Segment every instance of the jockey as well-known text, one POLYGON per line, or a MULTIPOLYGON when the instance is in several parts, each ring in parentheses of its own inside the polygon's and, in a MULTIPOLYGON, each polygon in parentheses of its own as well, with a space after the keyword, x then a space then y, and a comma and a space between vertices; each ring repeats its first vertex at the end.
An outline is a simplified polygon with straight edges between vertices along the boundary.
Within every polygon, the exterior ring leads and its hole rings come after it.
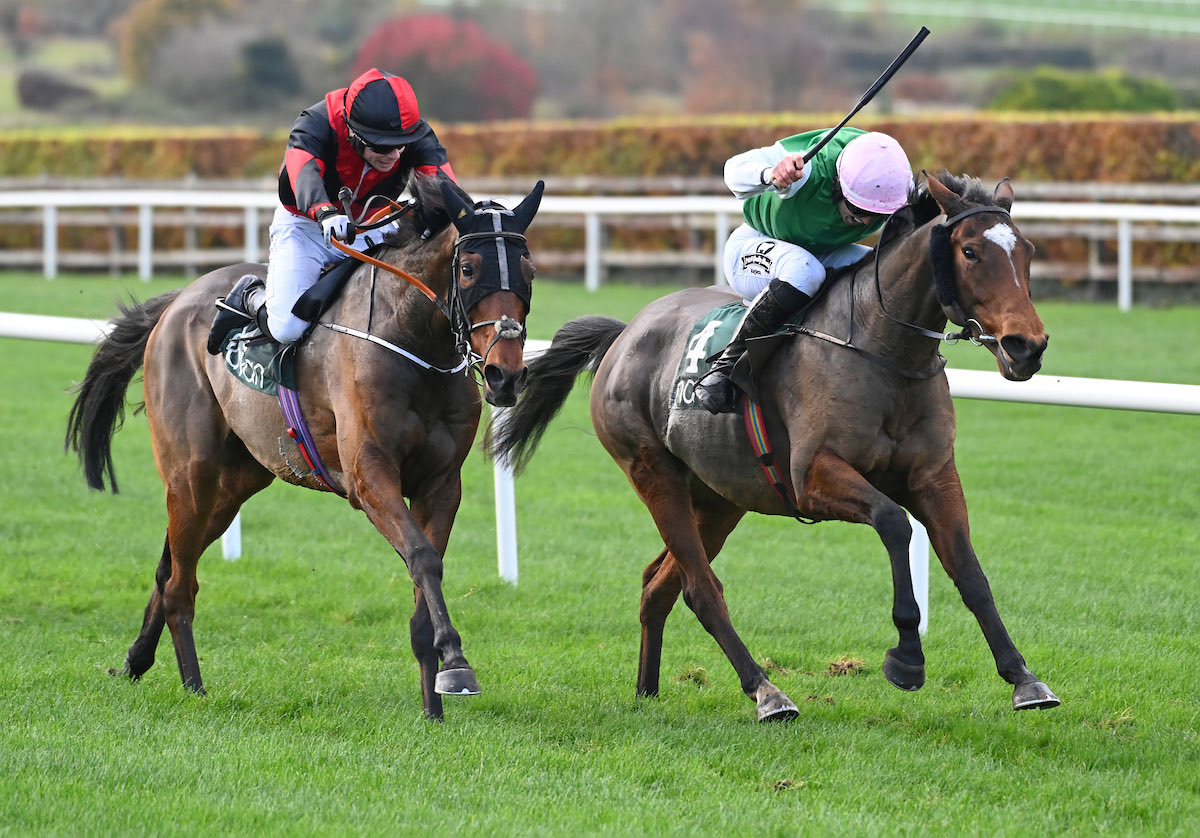
POLYGON ((724 271, 730 286, 751 304, 734 338, 695 388, 698 399, 711 414, 736 412, 740 393, 728 375, 745 350, 745 340, 770 334, 815 297, 829 270, 854 264, 871 250, 858 242, 881 229, 887 217, 907 204, 914 177, 907 156, 896 140, 885 134, 846 127, 841 129, 806 165, 802 156, 825 136, 828 130, 815 130, 782 139, 773 145, 740 153, 725 162, 724 182, 743 203, 744 223, 731 233, 724 250, 724 271))
POLYGON ((264 333, 285 344, 299 339, 310 324, 291 312, 299 297, 317 281, 324 266, 345 257, 331 242, 334 238, 361 251, 373 244, 364 237, 355 242, 352 224, 337 196, 345 185, 353 191, 352 212, 360 214, 369 195, 398 196, 414 170, 434 177, 440 171, 455 180, 444 149, 429 125, 421 119, 414 90, 405 79, 373 68, 359 76, 348 87, 329 92, 323 100, 302 111, 293 126, 279 175, 279 202, 270 227, 270 244, 266 284, 253 275, 243 276, 220 305, 210 336, 209 351, 216 355, 226 333, 247 318, 256 321, 264 333))

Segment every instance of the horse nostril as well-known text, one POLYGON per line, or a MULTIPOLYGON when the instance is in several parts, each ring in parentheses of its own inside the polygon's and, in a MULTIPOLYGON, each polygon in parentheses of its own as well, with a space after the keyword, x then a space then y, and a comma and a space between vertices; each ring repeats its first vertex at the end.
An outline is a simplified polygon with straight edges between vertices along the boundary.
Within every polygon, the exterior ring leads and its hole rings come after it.
POLYGON ((483 375, 488 388, 492 390, 499 390, 505 387, 508 377, 505 371, 499 366, 492 364, 487 364, 484 369, 483 375))
POLYGON ((1021 335, 1008 335, 1001 338, 1000 344, 1006 355, 1014 361, 1022 361, 1038 354, 1036 346, 1033 342, 1021 335))

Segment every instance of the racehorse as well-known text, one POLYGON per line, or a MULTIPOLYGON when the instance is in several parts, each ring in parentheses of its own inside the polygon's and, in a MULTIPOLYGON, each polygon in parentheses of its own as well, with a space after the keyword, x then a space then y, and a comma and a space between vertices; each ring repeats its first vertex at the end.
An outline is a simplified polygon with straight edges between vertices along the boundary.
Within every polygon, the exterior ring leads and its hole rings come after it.
POLYGON ((991 350, 1004 377, 1023 381, 1039 370, 1048 338, 1028 292, 1032 246, 1010 219, 1013 190, 1007 178, 990 193, 977 179, 941 171, 910 195, 910 203, 890 220, 873 255, 825 283, 825 291, 781 340, 777 351, 760 358, 742 402, 745 417, 685 409, 693 393, 676 373, 706 354, 693 329, 706 314, 737 298, 727 287, 685 289, 646 306, 628 325, 606 317, 584 316, 564 324, 545 353, 532 361, 526 389, 514 407, 492 423, 485 443, 491 454, 520 468, 528 461, 581 371, 594 372, 589 409, 598 438, 627 476, 656 523, 665 547, 643 572, 638 696, 658 695, 663 626, 680 593, 734 667, 760 721, 794 718, 798 707, 768 679, 732 626, 721 584, 709 565, 746 511, 796 517, 807 522, 833 520, 870 524, 889 553, 894 592, 892 616, 900 642, 885 654, 884 675, 896 687, 916 691, 926 679, 908 556, 911 530, 905 509, 928 528, 932 545, 986 638, 1001 676, 1013 686, 1013 708, 1055 707, 1060 701, 1027 667, 1003 624, 969 537, 967 510, 954 459, 955 418, 939 341, 967 337, 991 350), (961 333, 943 333, 949 319, 964 328, 961 333))
POLYGON ((448 613, 442 589, 443 557, 461 497, 461 468, 477 431, 482 405, 475 375, 489 404, 512 405, 525 380, 524 343, 534 270, 524 233, 541 203, 542 182, 511 211, 493 202, 476 203, 447 179, 415 175, 408 186, 414 201, 366 227, 395 222, 373 264, 359 264, 311 334, 294 351, 295 391, 307 428, 288 426, 280 399, 235 380, 222 356, 207 353, 206 341, 215 301, 245 273, 266 274, 264 265, 242 264, 216 269, 183 288, 125 308, 91 362, 68 419, 67 444, 77 451, 90 487, 117 491, 110 442, 122 423, 127 386, 144 364, 145 406, 156 463, 166 491, 168 530, 142 627, 125 658, 123 674, 136 681, 152 666, 164 623, 170 630, 184 687, 204 694, 193 633, 198 561, 205 548, 223 534, 244 502, 278 478, 313 490, 338 492, 365 515, 402 557, 414 584, 415 608, 410 624, 411 647, 419 665, 425 717, 441 719, 443 694, 478 694, 479 686, 448 613))

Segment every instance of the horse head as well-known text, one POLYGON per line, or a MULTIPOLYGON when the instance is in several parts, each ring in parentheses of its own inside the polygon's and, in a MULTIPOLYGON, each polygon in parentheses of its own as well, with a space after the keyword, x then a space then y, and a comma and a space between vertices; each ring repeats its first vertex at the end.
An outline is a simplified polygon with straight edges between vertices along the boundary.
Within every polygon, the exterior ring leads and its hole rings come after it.
POLYGON ((984 343, 997 359, 998 370, 1009 380, 1028 380, 1040 369, 1049 338, 1030 297, 1030 263, 1035 246, 1019 232, 1010 215, 1014 192, 1007 177, 1000 182, 991 196, 976 179, 952 176, 944 170, 935 176, 927 174, 927 190, 947 219, 931 229, 930 258, 938 301, 948 319, 965 328, 975 341, 984 343))
POLYGON ((540 180, 530 193, 511 211, 495 201, 485 201, 470 205, 449 182, 442 182, 441 188, 445 206, 458 233, 454 248, 450 301, 456 333, 468 344, 481 380, 486 400, 494 406, 512 406, 523 388, 527 374, 523 353, 526 336, 525 321, 531 305, 532 282, 535 272, 524 233, 538 210, 545 184, 540 180))

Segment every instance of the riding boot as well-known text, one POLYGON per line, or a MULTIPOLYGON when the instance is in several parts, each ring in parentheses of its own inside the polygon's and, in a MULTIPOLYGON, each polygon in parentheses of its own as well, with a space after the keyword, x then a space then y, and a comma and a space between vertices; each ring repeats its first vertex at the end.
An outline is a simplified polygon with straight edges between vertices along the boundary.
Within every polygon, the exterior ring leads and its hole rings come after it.
POLYGON ((776 277, 753 302, 733 338, 705 376, 696 384, 695 395, 705 409, 714 414, 736 412, 740 391, 728 375, 746 350, 746 340, 769 335, 782 325, 788 318, 811 300, 810 296, 776 277))
POLYGON ((209 354, 218 355, 225 338, 229 332, 248 321, 257 322, 264 333, 269 335, 265 327, 266 314, 265 303, 266 296, 264 281, 256 275, 246 274, 240 278, 227 296, 219 298, 216 303, 218 311, 210 328, 207 346, 209 354))

